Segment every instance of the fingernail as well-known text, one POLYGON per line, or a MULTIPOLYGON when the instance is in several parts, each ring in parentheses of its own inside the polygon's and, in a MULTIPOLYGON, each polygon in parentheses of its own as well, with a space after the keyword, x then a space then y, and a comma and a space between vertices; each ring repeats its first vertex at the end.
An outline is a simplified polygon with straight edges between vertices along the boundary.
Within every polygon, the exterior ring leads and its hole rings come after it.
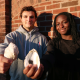
POLYGON ((32 65, 30 64, 27 66, 32 67, 32 65))

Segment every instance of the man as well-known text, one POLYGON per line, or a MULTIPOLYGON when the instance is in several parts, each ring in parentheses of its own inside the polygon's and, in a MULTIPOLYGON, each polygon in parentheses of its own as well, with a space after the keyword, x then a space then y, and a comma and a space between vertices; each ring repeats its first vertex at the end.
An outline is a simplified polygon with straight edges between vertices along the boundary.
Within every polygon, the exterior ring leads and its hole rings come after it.
MULTIPOLYGON (((46 36, 44 36, 40 33, 38 32, 38 28, 34 26, 34 24, 37 19, 37 14, 35 10, 32 6, 27 6, 29 7, 23 7, 21 11, 20 16, 22 22, 22 26, 21 24, 20 26, 16 31, 12 32, 11 32, 5 36, 5 39, 3 44, 0 44, 0 55, 1 53, 0 58, 0 73, 4 73, 8 71, 8 68, 9 70, 10 68, 9 73, 11 77, 10 80, 30 80, 32 79, 28 78, 27 77, 23 72, 23 69, 25 72, 26 68, 24 68, 24 61, 25 57, 30 50, 34 48, 35 49, 36 49, 38 53, 40 58, 42 57, 42 56, 46 51, 46 47, 47 41, 45 37, 46 36), (10 59, 8 59, 3 56, 5 48, 9 45, 10 42, 13 42, 18 47, 19 51, 18 58, 14 61, 10 59)), ((37 65, 33 66, 36 67, 36 66, 37 65)))

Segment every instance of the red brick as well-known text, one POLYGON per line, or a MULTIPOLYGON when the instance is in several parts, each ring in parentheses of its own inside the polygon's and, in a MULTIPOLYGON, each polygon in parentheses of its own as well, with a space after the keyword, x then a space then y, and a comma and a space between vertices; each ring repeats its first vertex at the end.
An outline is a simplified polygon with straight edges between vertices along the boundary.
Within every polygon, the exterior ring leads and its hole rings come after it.
POLYGON ((65 7, 78 5, 78 1, 72 1, 70 2, 66 2, 62 3, 62 7, 65 7))
POLYGON ((37 22, 35 22, 34 26, 37 26, 37 22))
POLYGON ((46 0, 39 0, 37 1, 43 2, 46 0))
POLYGON ((80 16, 80 11, 79 13, 79 18, 80 16))
POLYGON ((6 32, 5 28, 0 28, 0 32, 6 32))
POLYGON ((13 20, 10 22, 13 24, 16 22, 13 20))
POLYGON ((15 20, 15 23, 21 23, 21 20, 15 20))
POLYGON ((45 13, 52 13, 52 10, 48 11, 41 11, 40 14, 45 13))
POLYGON ((15 16, 14 19, 18 19, 18 16, 15 16))
POLYGON ((32 7, 37 7, 39 5, 37 4, 32 7))
POLYGON ((70 7, 70 12, 76 11, 76 7, 70 7))
POLYGON ((5 0, 4 0, 0 2, 0 4, 4 4, 5 2, 5 0))
POLYGON ((54 29, 54 27, 51 27, 51 31, 55 30, 54 29))
POLYGON ((53 10, 53 14, 59 14, 61 12, 68 12, 68 8, 62 8, 64 9, 59 9, 53 10))
POLYGON ((1 25, 5 25, 6 24, 5 20, 4 20, 0 22, 1 25))
POLYGON ((53 1, 53 3, 58 3, 62 1, 60 1, 53 1))
POLYGON ((12 24, 12 27, 18 27, 18 24, 12 24))
POLYGON ((1 17, 0 16, 0 20, 5 20, 5 16, 1 17))
POLYGON ((43 7, 36 7, 35 10, 38 11, 45 10, 45 6, 41 6, 43 7))
POLYGON ((50 5, 45 8, 47 9, 51 9, 60 8, 60 4, 52 4, 54 5, 50 5))
POLYGON ((5 11, 5 8, 0 8, 0 12, 1 12, 5 11))
POLYGON ((53 14, 52 20, 54 20, 54 19, 56 15, 53 14))
POLYGON ((77 12, 73 12, 75 13, 71 13, 72 15, 77 16, 77 12))
MULTIPOLYGON (((4 41, 4 39, 0 37, 0 43, 3 43, 4 41)), ((5 78, 0 75, 0 78, 3 80, 5 80, 5 78)))
POLYGON ((22 23, 19 23, 18 26, 22 25, 22 23))
POLYGON ((76 7, 77 11, 80 11, 80 6, 78 6, 76 7))
POLYGON ((48 31, 48 36, 52 36, 50 31, 49 33, 48 31))
POLYGON ((0 16, 4 16, 5 14, 5 12, 0 12, 0 16))
POLYGON ((50 5, 52 3, 50 2, 44 2, 46 3, 41 3, 40 6, 45 5, 50 5))
POLYGON ((1 25, 0 23, 0 28, 5 28, 5 25, 1 25))
POLYGON ((7 34, 3 33, 0 33, 0 36, 5 36, 7 34))

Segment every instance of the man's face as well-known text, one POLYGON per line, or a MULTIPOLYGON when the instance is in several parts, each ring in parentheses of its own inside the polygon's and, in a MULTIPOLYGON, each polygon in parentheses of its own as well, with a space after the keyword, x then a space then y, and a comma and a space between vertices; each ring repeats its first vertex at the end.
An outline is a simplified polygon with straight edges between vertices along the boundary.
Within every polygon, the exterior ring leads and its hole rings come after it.
POLYGON ((24 27, 27 31, 31 31, 34 27, 34 24, 36 20, 35 15, 36 14, 32 11, 23 11, 21 20, 23 25, 23 29, 24 27))

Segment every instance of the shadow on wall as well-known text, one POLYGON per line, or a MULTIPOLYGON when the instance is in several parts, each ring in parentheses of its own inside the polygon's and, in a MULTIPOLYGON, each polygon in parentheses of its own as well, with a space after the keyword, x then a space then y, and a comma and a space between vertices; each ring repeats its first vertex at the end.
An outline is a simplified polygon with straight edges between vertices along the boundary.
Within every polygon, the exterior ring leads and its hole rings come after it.
MULTIPOLYGON (((39 32, 43 34, 45 36, 47 36, 45 37, 49 40, 48 41, 50 40, 52 36, 50 30, 51 32, 52 22, 53 22, 52 18, 53 14, 49 13, 42 13, 38 16, 37 21, 37 25, 39 29, 39 32)), ((52 31, 53 31, 53 30, 52 29, 52 31)))
POLYGON ((77 28, 77 32, 79 33, 79 38, 80 36, 80 18, 76 16, 73 15, 73 17, 74 17, 77 28))

